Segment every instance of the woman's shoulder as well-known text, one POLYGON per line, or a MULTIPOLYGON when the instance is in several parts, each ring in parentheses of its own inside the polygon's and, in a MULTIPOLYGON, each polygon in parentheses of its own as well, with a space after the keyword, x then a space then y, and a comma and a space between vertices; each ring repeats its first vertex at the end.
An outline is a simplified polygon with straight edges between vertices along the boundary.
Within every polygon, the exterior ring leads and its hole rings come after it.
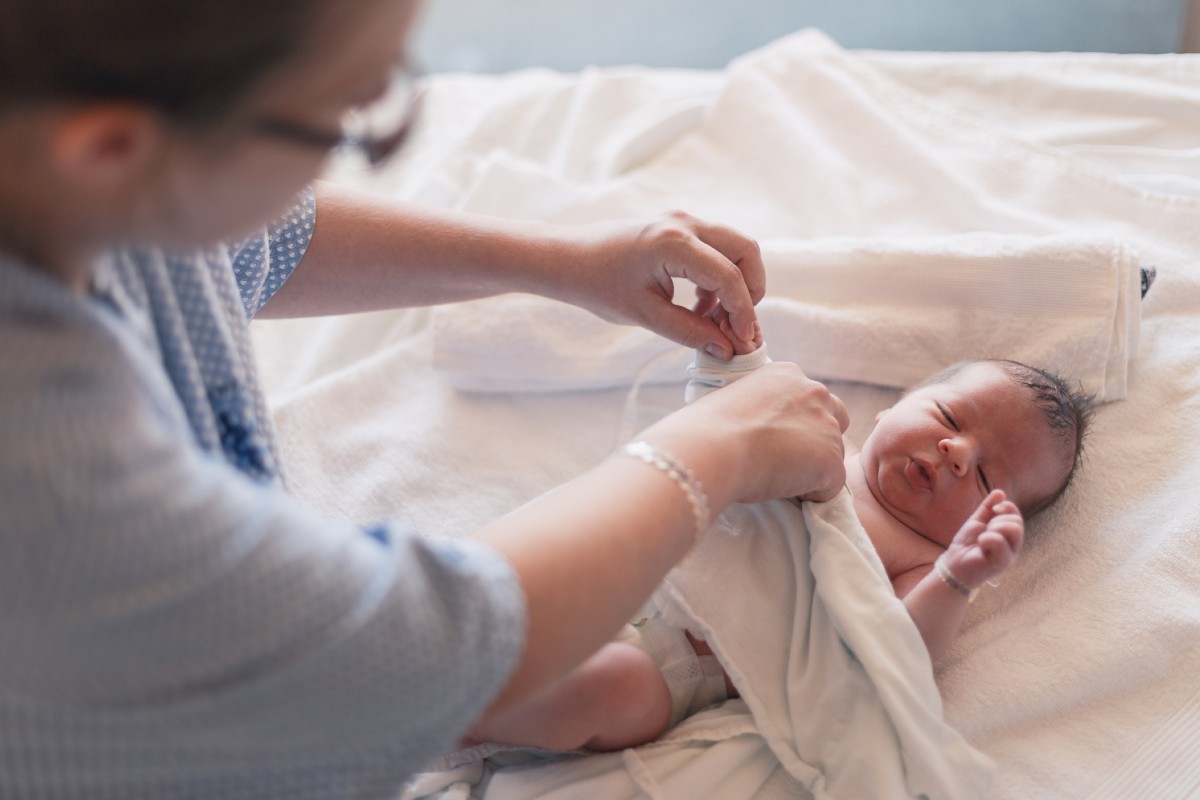
POLYGON ((0 264, 0 373, 3 377, 4 396, 46 390, 61 380, 66 388, 84 383, 93 391, 104 389, 124 392, 132 386, 130 381, 138 370, 139 352, 114 318, 88 296, 75 293, 46 276, 15 273, 0 264))
POLYGON ((0 263, 0 438, 6 443, 0 466, 19 468, 21 462, 50 464, 59 458, 69 458, 77 448, 126 439, 128 427, 166 424, 174 431, 184 431, 170 388, 148 355, 116 318, 88 296, 77 294, 42 275, 17 273, 0 263))

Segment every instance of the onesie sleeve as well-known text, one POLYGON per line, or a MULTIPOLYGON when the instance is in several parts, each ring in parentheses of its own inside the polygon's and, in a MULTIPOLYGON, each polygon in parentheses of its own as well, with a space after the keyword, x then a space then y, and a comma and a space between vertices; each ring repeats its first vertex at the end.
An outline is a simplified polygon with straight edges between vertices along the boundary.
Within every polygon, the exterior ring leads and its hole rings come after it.
POLYGON ((763 366, 771 361, 764 344, 751 353, 733 356, 730 360, 719 359, 703 350, 696 350, 694 361, 687 369, 688 382, 685 388, 685 402, 689 404, 717 389, 732 383, 763 366))
POLYGON ((405 778, 456 740, 484 710, 508 678, 525 644, 525 607, 517 577, 499 553, 479 543, 427 540, 397 525, 383 525, 369 537, 356 528, 309 515, 280 490, 251 482, 186 439, 186 423, 161 375, 130 360, 109 329, 0 317, 0 334, 23 346, 0 346, 0 407, 6 445, 0 449, 0 643, 0 797, 122 797, 315 800, 394 797, 405 778))
POLYGON ((228 248, 236 281, 247 317, 252 319, 291 275, 305 254, 314 230, 316 217, 316 203, 314 191, 307 187, 299 196, 294 206, 263 230, 228 248))

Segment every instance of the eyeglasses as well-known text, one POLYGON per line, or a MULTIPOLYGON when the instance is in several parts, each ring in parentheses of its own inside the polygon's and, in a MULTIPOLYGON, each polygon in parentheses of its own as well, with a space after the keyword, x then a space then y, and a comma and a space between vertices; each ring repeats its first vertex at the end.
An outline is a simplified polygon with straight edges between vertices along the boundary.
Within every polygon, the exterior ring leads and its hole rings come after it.
POLYGON ((365 106, 347 111, 341 119, 340 132, 334 133, 318 130, 285 119, 266 117, 255 120, 254 127, 258 133, 303 145, 326 150, 340 149, 358 151, 371 166, 379 166, 397 151, 412 132, 419 114, 422 92, 418 84, 419 73, 402 62, 393 69, 387 90, 381 97, 365 106))

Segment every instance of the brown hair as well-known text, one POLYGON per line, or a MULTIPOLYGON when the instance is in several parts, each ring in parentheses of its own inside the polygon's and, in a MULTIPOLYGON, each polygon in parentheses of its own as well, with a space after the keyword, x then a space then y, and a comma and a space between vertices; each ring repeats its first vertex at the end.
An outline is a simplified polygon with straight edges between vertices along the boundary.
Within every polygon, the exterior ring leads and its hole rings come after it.
POLYGON ((1022 511, 1029 518, 1053 505, 1063 494, 1082 463, 1085 441, 1094 412, 1095 396, 1085 392, 1077 383, 1073 385, 1057 374, 1016 361, 1004 359, 963 360, 942 370, 918 384, 914 389, 947 382, 965 368, 975 364, 993 364, 1001 368, 1019 385, 1028 390, 1031 400, 1042 412, 1049 427, 1070 450, 1072 457, 1071 467, 1061 485, 1047 496, 1022 511))
POLYGON ((215 0, 2 0, 0 12, 0 114, 40 104, 94 100, 125 100, 147 105, 179 123, 201 125, 221 119, 273 67, 300 48, 314 18, 318 0, 241 0, 232 3, 215 0))

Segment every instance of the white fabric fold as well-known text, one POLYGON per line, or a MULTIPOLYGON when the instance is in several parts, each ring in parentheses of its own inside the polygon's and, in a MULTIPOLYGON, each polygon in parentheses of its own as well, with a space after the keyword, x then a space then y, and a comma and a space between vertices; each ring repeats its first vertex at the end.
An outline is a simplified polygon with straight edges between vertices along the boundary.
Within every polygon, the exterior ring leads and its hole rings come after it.
MULTIPOLYGON (((769 240, 761 243, 770 291, 759 307, 763 331, 777 359, 798 362, 812 377, 905 388, 953 362, 970 358, 1010 358, 1062 373, 1107 402, 1126 395, 1129 363, 1137 351, 1140 316, 1139 264, 1134 253, 1120 241, 1063 236, 1030 236, 977 233, 941 237, 813 240, 769 240)), ((611 324, 575 307, 532 296, 512 295, 442 307, 435 311, 435 366, 457 389, 488 392, 566 391, 629 386, 649 361, 673 345, 644 330, 611 324)), ((644 378, 652 382, 680 381, 679 359, 663 359, 644 378)))
POLYGON ((690 557, 669 575, 659 596, 665 617, 706 637, 753 714, 756 726, 788 772, 816 798, 985 798, 992 779, 992 763, 942 720, 942 705, 924 643, 899 599, 855 514, 850 494, 845 490, 829 503, 798 506, 789 500, 731 507, 717 520, 690 557))

